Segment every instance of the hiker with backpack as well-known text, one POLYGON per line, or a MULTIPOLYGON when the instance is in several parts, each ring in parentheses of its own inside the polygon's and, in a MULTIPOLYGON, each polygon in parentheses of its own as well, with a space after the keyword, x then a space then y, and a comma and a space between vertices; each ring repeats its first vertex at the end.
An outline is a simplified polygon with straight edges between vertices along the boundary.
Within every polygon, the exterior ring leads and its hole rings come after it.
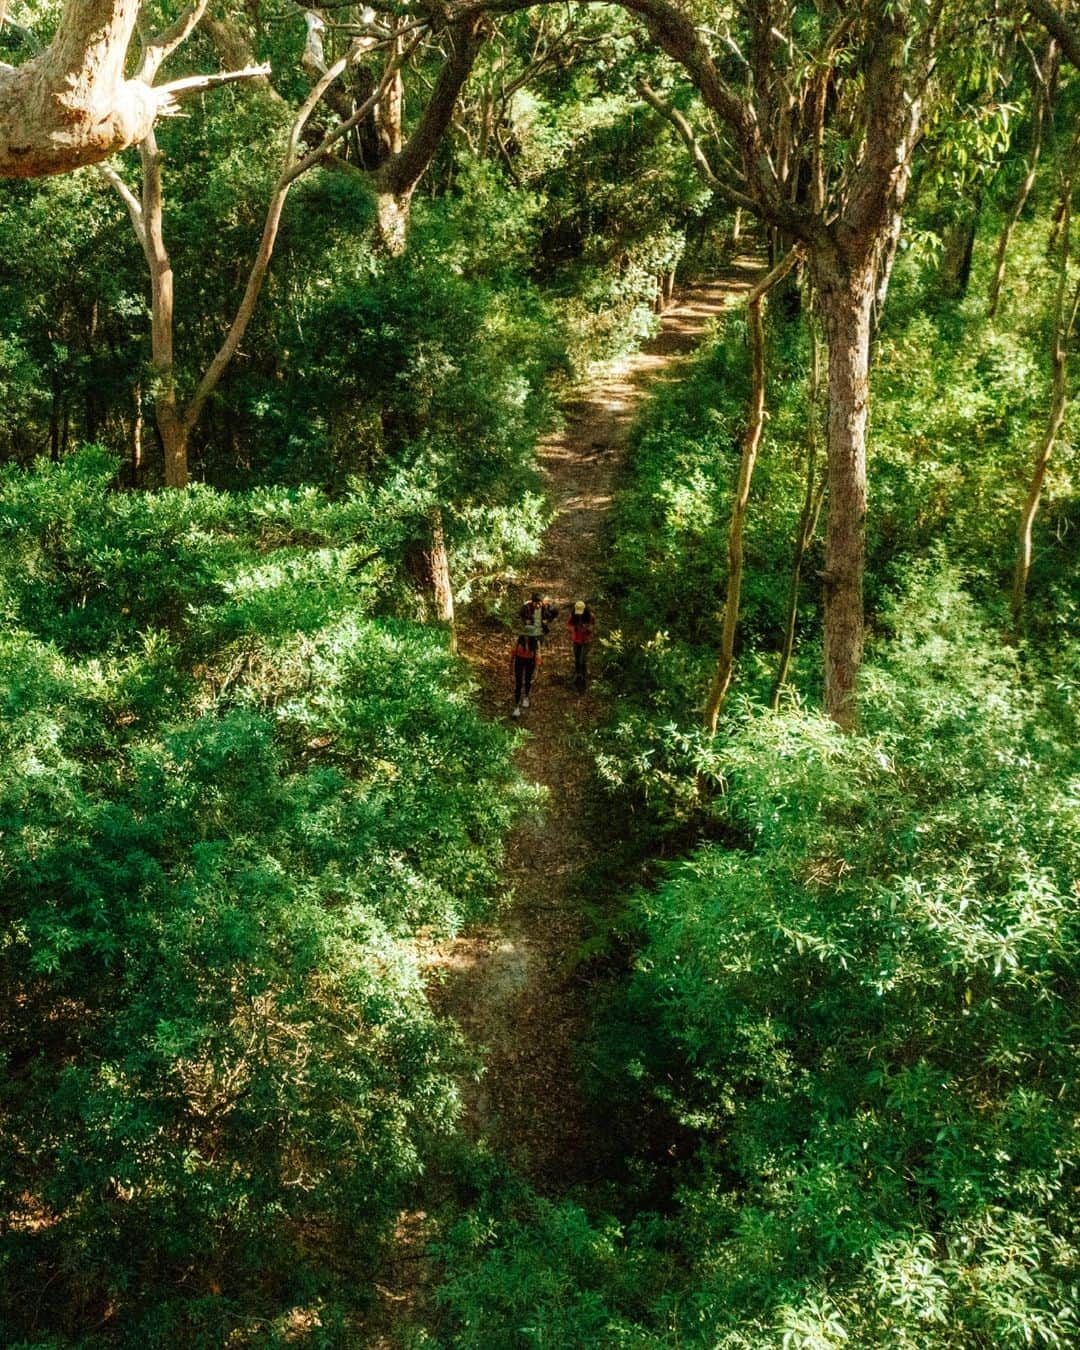
POLYGON ((520 621, 526 632, 537 637, 546 636, 550 630, 550 625, 558 613, 557 607, 551 604, 541 591, 534 590, 526 603, 522 605, 519 615, 520 621))
POLYGON ((518 638, 511 656, 511 668, 514 679, 514 705, 512 717, 520 718, 522 708, 529 708, 529 696, 536 670, 540 662, 539 638, 529 633, 522 633, 518 638))
POLYGON ((585 686, 587 675, 587 650, 593 639, 595 628, 595 618, 585 601, 576 601, 567 622, 567 629, 570 635, 574 656, 574 674, 576 687, 582 690, 585 686))

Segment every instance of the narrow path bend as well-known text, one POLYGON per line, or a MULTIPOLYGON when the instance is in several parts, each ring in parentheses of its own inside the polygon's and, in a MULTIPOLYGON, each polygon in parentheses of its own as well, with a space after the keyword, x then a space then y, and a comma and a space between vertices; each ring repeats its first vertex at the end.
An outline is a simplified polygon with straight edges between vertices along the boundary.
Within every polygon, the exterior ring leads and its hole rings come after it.
MULTIPOLYGON (((522 727, 529 733, 516 757, 525 777, 548 788, 546 809, 514 830, 508 845, 507 886, 515 898, 496 926, 474 930, 430 953, 433 998, 440 1010, 456 1018, 473 1044, 486 1048, 486 1069, 480 1083, 466 1088, 467 1124, 473 1135, 487 1137, 542 1193, 557 1193, 588 1175, 598 1123, 589 1120, 578 1086, 575 1049, 585 1025, 587 995, 576 971, 588 896, 583 891, 605 840, 590 838, 592 771, 580 734, 601 712, 591 694, 574 691, 565 617, 576 598, 594 601, 601 629, 605 618, 602 597, 597 595, 598 549, 634 415, 647 394, 700 340, 709 324, 751 286, 761 271, 758 261, 743 257, 713 282, 685 290, 664 316, 658 336, 614 372, 581 389, 566 407, 565 427, 540 443, 539 456, 556 514, 525 590, 541 587, 560 608, 522 727)), ((511 709, 508 655, 513 635, 475 610, 462 615, 458 645, 479 676, 485 705, 493 717, 507 717, 511 709)), ((515 590, 504 597, 503 612, 511 620, 526 595, 515 590)))

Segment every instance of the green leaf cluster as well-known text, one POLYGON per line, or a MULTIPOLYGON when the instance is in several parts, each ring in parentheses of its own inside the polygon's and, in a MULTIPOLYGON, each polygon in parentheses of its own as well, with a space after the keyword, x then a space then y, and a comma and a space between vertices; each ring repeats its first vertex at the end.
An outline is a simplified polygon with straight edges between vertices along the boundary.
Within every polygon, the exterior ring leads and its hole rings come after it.
POLYGON ((478 718, 469 683, 433 631, 375 614, 382 589, 377 544, 394 539, 384 502, 358 494, 333 502, 314 490, 127 494, 112 490, 115 462, 93 451, 0 480, 0 556, 7 632, 0 642, 0 869, 6 917, 0 956, 6 1069, 2 1085, 4 1230, 0 1294, 8 1336, 92 1343, 222 1345, 231 1331, 264 1334, 291 1308, 309 1308, 327 1325, 357 1298, 340 1273, 367 1269, 436 1139, 454 1126, 463 1056, 456 1032, 430 1011, 423 986, 421 932, 435 938, 486 912, 499 881, 502 833, 524 799, 508 760, 509 736, 478 718))

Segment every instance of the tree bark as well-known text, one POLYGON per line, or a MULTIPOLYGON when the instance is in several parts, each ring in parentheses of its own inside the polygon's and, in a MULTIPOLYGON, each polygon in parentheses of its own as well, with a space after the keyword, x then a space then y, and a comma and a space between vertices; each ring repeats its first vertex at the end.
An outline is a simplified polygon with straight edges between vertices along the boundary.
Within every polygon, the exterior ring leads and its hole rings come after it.
POLYGON ((378 239, 383 252, 391 257, 399 257, 406 253, 410 215, 411 190, 402 193, 378 192, 376 206, 376 224, 378 239))
MULTIPOLYGON (((174 318, 173 275, 164 236, 164 208, 161 157, 152 129, 140 145, 143 180, 140 201, 113 168, 104 165, 101 171, 123 199, 147 261, 151 283, 151 329, 155 419, 163 450, 166 486, 183 488, 189 480, 187 445, 207 403, 237 351, 251 319, 272 257, 284 209, 293 181, 324 160, 331 150, 375 105, 408 52, 397 53, 379 85, 349 119, 331 130, 313 151, 300 155, 301 137, 311 114, 328 88, 344 72, 351 58, 343 57, 323 74, 298 112, 291 129, 283 166, 268 205, 261 240, 229 330, 185 406, 181 406, 177 386, 174 352, 173 322, 174 318)), ((158 68, 153 61, 157 49, 150 48, 142 70, 151 79, 158 68)))
POLYGON ((437 508, 432 512, 430 546, 424 553, 425 568, 432 592, 436 620, 447 625, 450 650, 457 651, 454 600, 441 510, 437 508))
POLYGON ((163 447, 165 484, 170 487, 185 487, 188 482, 187 444, 188 430, 178 402, 174 352, 174 278, 163 231, 162 157, 152 129, 144 139, 140 147, 143 176, 141 211, 141 239, 150 275, 151 291, 151 362, 155 418, 163 447))
POLYGON ((807 399, 807 454, 804 498, 797 531, 788 596, 783 647, 769 700, 771 709, 777 710, 782 689, 787 680, 794 646, 802 563, 817 526, 824 495, 825 481, 818 482, 820 359, 818 340, 813 314, 808 305, 807 313, 810 342, 810 362, 807 399))
MULTIPOLYGON (((32 178, 65 172, 102 161, 147 137, 158 117, 177 113, 177 99, 220 83, 265 73, 265 67, 216 75, 188 77, 156 88, 143 78, 125 79, 125 61, 140 9, 139 0, 67 0, 51 46, 18 68, 0 64, 0 177, 32 178)), ((185 16, 170 29, 160 60, 191 32, 185 16)), ((202 12, 206 1, 197 2, 188 13, 202 12)))
POLYGON ((943 293, 953 299, 963 298, 967 292, 971 271, 980 204, 980 199, 976 198, 971 212, 962 219, 953 223, 946 231, 940 271, 940 282, 943 293))
POLYGON ((443 65, 415 130, 403 145, 401 134, 401 88, 398 80, 379 104, 378 117, 380 132, 385 148, 391 152, 374 176, 378 200, 378 226, 383 247, 392 255, 400 255, 406 248, 411 197, 418 183, 430 164, 446 131, 451 124, 458 97, 473 68, 485 36, 482 20, 475 15, 450 25, 447 31, 450 53, 443 65))
POLYGON ((728 538, 728 578, 717 665, 705 708, 705 726, 710 735, 715 735, 719 713, 731 682, 733 670, 734 646, 739 613, 744 556, 743 537, 752 478, 765 420, 765 353, 762 305, 765 295, 786 277, 799 259, 800 250, 795 248, 753 288, 748 299, 748 326, 751 349, 751 394, 747 427, 743 440, 738 482, 733 503, 728 538))
POLYGON ((1076 285, 1070 304, 1066 307, 1066 291, 1070 248, 1072 179, 1070 175, 1062 189, 1063 216, 1061 234, 1058 283, 1056 292, 1051 345, 1052 380, 1050 407, 1046 426, 1034 463, 1031 478, 1019 518, 1017 556, 1011 600, 1011 615, 1014 635, 1019 636, 1022 623, 1033 550, 1033 528, 1047 468, 1063 423, 1067 406, 1067 368, 1068 346, 1080 302, 1080 280, 1076 285))
POLYGON ((124 79, 124 63, 139 11, 139 0, 67 0, 54 41, 46 50, 18 68, 0 67, 0 176, 27 178, 65 172, 89 163, 96 163, 141 139, 151 129, 159 105, 153 91, 137 80, 124 79))
POLYGON ((133 392, 133 403, 131 477, 132 486, 137 488, 141 484, 143 473, 143 451, 142 436, 143 424, 142 385, 139 381, 135 386, 133 392))
POLYGON ((875 268, 871 258, 852 268, 820 256, 815 259, 815 278, 828 344, 828 435, 826 563, 824 576, 825 604, 824 660, 826 710, 842 728, 853 729, 857 716, 857 677, 863 649, 863 585, 867 499, 866 438, 871 320, 875 296, 875 268))

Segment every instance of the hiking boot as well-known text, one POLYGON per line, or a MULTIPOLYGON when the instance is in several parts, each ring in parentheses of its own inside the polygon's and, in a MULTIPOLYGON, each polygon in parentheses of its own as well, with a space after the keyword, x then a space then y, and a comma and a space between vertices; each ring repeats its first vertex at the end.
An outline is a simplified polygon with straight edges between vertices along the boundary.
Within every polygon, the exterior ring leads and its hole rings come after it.
POLYGON ((530 701, 528 697, 524 697, 522 701, 522 708, 529 708, 530 704, 530 701))
POLYGON ((519 718, 521 714, 521 709, 519 706, 515 706, 511 715, 515 718, 519 718))

